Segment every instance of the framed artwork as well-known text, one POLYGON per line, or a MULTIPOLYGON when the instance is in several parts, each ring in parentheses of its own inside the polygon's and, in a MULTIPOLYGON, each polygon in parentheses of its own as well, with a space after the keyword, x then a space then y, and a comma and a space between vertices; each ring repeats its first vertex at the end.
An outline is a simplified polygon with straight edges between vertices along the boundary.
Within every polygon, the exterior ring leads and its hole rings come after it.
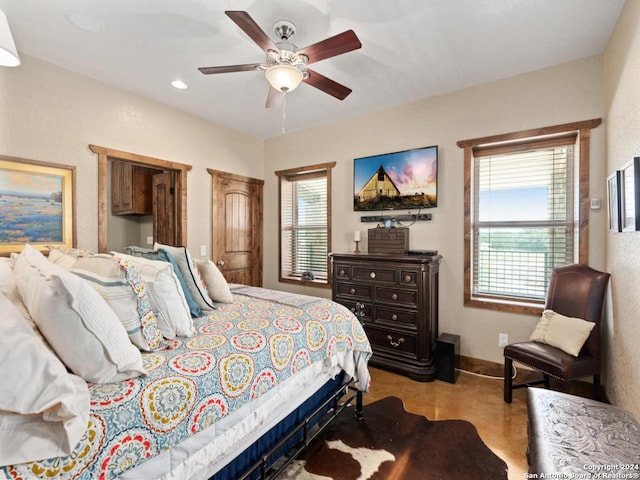
POLYGON ((608 210, 609 230, 615 232, 622 232, 621 208, 620 187, 619 189, 621 172, 620 171, 616 171, 607 177, 607 188, 608 210))
POLYGON ((47 245, 75 247, 74 189, 75 185, 75 167, 71 166, 0 156, 0 255, 7 255, 12 252, 20 252, 26 242, 41 251, 47 251, 47 245))
POLYGON ((621 211, 622 231, 625 232, 640 230, 640 157, 636 157, 631 161, 626 163, 620 171, 620 185, 621 211))

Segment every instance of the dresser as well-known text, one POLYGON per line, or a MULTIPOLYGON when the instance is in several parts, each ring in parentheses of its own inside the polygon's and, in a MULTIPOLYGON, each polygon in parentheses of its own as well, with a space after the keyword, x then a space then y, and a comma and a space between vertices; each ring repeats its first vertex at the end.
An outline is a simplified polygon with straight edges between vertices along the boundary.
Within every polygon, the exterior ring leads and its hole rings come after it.
POLYGON ((373 354, 370 364, 403 373, 417 381, 432 381, 436 377, 435 349, 438 332, 438 283, 440 255, 409 255, 351 254, 331 253, 330 257, 332 264, 332 299, 348 308, 359 317, 372 344, 373 354))

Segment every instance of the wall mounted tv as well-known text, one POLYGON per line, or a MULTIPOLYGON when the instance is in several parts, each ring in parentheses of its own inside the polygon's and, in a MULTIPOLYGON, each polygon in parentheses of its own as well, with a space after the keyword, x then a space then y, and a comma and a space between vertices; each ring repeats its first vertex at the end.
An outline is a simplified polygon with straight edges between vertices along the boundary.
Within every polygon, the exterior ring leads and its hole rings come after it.
POLYGON ((354 211, 369 211, 376 210, 430 208, 437 206, 437 180, 438 146, 433 146, 420 148, 359 158, 354 159, 354 211))

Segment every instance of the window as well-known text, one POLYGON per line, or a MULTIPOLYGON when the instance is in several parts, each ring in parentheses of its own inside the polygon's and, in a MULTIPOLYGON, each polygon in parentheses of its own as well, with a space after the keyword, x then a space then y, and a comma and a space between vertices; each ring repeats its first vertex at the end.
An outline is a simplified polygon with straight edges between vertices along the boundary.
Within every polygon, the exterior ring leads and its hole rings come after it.
POLYGON ((318 286, 329 286, 329 276, 330 272, 328 254, 331 248, 331 169, 335 166, 335 162, 276 172, 279 179, 280 217, 280 281, 302 283, 318 286))
POLYGON ((588 245, 588 151, 590 129, 600 124, 599 120, 583 122, 460 142, 465 149, 465 278, 465 304, 512 311, 538 313, 544 304, 551 269, 577 262, 587 263, 588 245))

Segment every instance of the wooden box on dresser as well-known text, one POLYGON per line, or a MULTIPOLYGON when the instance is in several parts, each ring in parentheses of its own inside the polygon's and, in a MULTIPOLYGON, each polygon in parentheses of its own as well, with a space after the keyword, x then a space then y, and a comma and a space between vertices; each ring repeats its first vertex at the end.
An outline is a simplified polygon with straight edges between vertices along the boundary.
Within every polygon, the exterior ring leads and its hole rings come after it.
POLYGON ((438 282, 440 255, 412 255, 352 254, 332 253, 332 299, 350 309, 360 317, 373 348, 371 364, 401 372, 418 381, 432 381, 436 377, 435 348, 438 332, 438 282))

